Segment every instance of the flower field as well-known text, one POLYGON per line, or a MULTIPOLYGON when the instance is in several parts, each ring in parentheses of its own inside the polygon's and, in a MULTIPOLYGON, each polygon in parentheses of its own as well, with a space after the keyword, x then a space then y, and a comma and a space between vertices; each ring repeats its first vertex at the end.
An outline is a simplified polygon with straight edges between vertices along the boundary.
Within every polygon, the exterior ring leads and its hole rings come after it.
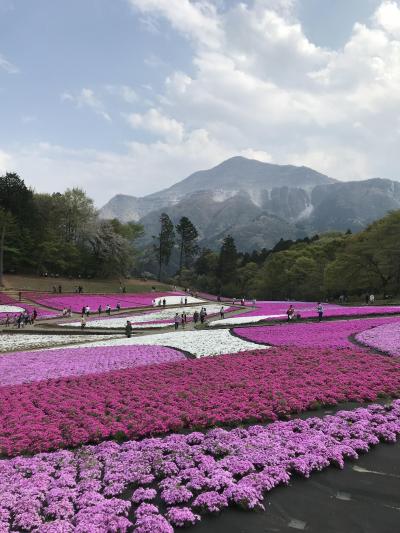
POLYGON ((79 532, 129 532, 133 525, 138 533, 173 533, 173 527, 193 524, 201 519, 201 515, 216 512, 231 505, 247 509, 264 509, 263 496, 278 485, 287 484, 293 474, 306 477, 331 465, 344 468, 346 458, 357 459, 360 452, 365 452, 381 441, 394 442, 400 433, 400 401, 396 401, 388 408, 377 405, 351 411, 342 411, 333 416, 275 423, 267 427, 254 426, 247 429, 213 430, 205 434, 196 433, 118 444, 110 442, 82 448, 74 452, 64 451, 2 461, 0 465, 0 475, 3 482, 0 489, 1 504, 0 531, 79 532))
MULTIPOLYGON (((152 312, 147 312, 139 314, 110 317, 104 317, 89 319, 86 326, 88 328, 123 328, 127 320, 131 321, 132 325, 136 328, 147 327, 165 327, 173 325, 175 314, 180 309, 162 309, 152 312)), ((186 306, 182 308, 188 316, 188 321, 192 321, 192 316, 195 311, 200 311, 201 307, 205 306, 207 311, 207 316, 211 316, 218 313, 221 306, 214 304, 204 304, 195 306, 186 306)), ((80 327, 80 321, 66 322, 59 325, 73 327, 80 327)))
MULTIPOLYGON (((300 314, 302 318, 313 318, 317 317, 316 307, 318 302, 274 301, 261 301, 256 303, 256 308, 251 311, 241 313, 232 318, 226 319, 225 324, 228 325, 240 325, 238 324, 257 322, 263 320, 283 320, 287 318, 286 312, 290 304, 294 305, 295 312, 300 314), (244 319, 248 317, 248 322, 244 319)), ((400 314, 400 306, 375 306, 371 305, 359 306, 346 306, 323 303, 324 317, 353 317, 359 315, 399 314, 400 314)))
POLYGON ((157 301, 166 298, 166 305, 179 305, 182 297, 187 299, 187 303, 199 303, 203 301, 186 295, 182 292, 167 292, 141 293, 136 294, 132 293, 102 294, 56 294, 34 293, 24 293, 26 298, 44 306, 60 310, 70 307, 73 312, 80 312, 84 306, 89 306, 92 313, 97 311, 100 304, 104 311, 107 305, 110 305, 113 310, 119 303, 122 309, 140 307, 147 307, 152 306, 153 299, 157 301))
POLYGON ((398 321, 380 325, 357 334, 356 339, 361 343, 383 352, 385 352, 392 356, 400 356, 400 320, 398 321))
MULTIPOLYGON (((371 351, 369 347, 394 356, 399 355, 400 317, 354 318, 364 309, 376 313, 372 307, 354 308, 331 306, 330 311, 347 309, 348 319, 317 322, 282 323, 287 302, 262 302, 249 315, 216 320, 215 326, 257 319, 265 314, 278 315, 275 325, 250 327, 191 329, 144 334, 140 332, 128 339, 125 335, 66 334, 0 334, 0 498, 0 531, 50 533, 171 533, 181 527, 197 524, 203 516, 231 507, 263 511, 266 494, 276 486, 289 483, 293 476, 307 477, 332 465, 343 469, 346 459, 354 460, 380 442, 395 442, 400 432, 400 388, 400 360, 371 351), (350 401, 360 405, 384 398, 388 405, 370 405, 319 417, 298 418, 299 414, 350 401)), ((147 312, 88 319, 88 326, 118 328, 131 319, 135 328, 152 324, 171 325, 175 309, 155 309, 147 312)), ((315 304, 303 302, 301 314, 315 316, 315 304)), ((221 303, 206 303, 208 315, 218 314, 221 303)), ((86 295, 75 295, 77 311, 86 295)), ((189 315, 198 307, 184 307, 189 315)))
POLYGON ((114 370, 184 360, 185 356, 181 352, 168 348, 157 346, 128 346, 91 348, 90 344, 86 347, 80 345, 78 349, 62 348, 64 349, 21 352, 5 354, 0 357, 0 386, 47 380, 54 378, 104 373, 114 370))
POLYGON ((0 352, 6 352, 20 350, 47 348, 53 346, 59 346, 75 344, 82 344, 82 342, 95 341, 102 337, 98 335, 85 335, 84 337, 77 335, 33 334, 22 334, 6 333, 4 334, 0 334, 0 352))
POLYGON ((381 318, 342 320, 317 323, 287 323, 274 326, 265 326, 246 328, 240 328, 234 329, 234 333, 241 338, 258 343, 269 344, 276 346, 293 346, 327 348, 342 348, 355 346, 349 339, 349 337, 369 329, 384 325, 397 329, 400 327, 400 318, 382 317, 381 318))
MULTIPOLYGON (((12 316, 16 316, 25 310, 30 314, 33 312, 34 306, 26 305, 25 303, 21 304, 19 301, 15 300, 6 294, 0 292, 0 320, 6 317, 7 315, 12 316)), ((49 310, 39 308, 35 308, 38 314, 38 319, 53 318, 59 316, 59 313, 49 310)))
MULTIPOLYGON (((235 353, 259 348, 258 344, 233 336, 228 330, 222 329, 208 332, 207 330, 168 332, 131 338, 115 337, 111 339, 108 337, 104 340, 97 340, 90 345, 94 347, 103 346, 131 346, 136 345, 153 346, 169 346, 189 353, 199 358, 227 353, 235 353)), ((98 335, 97 339, 105 339, 98 335)))
POLYGON ((400 395, 400 363, 392 359, 380 357, 355 349, 329 350, 293 348, 279 348, 212 357, 198 360, 187 360, 111 371, 106 373, 67 377, 23 384, 0 387, 0 451, 7 456, 29 451, 39 452, 101 440, 118 435, 128 438, 136 438, 189 428, 209 427, 216 425, 271 420, 320 405, 330 405, 343 401, 360 401, 373 400, 380 396, 400 395))

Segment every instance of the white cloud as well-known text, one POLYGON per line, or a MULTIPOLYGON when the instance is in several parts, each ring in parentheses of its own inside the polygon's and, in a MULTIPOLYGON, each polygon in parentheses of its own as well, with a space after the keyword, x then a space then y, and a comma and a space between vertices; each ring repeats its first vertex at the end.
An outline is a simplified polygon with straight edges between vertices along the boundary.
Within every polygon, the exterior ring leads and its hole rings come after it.
POLYGON ((15 74, 20 72, 18 67, 13 64, 9 61, 1 54, 0 55, 0 69, 2 69, 11 74, 15 74))
POLYGON ((97 97, 92 89, 87 88, 83 88, 78 94, 74 95, 68 92, 61 93, 61 100, 64 101, 70 102, 76 105, 77 108, 88 108, 90 109, 107 121, 111 122, 111 118, 109 114, 105 111, 104 106, 101 100, 97 97))
POLYGON ((397 2, 393 1, 384 1, 377 10, 374 17, 377 24, 390 34, 396 37, 400 37, 400 8, 397 2))
POLYGON ((145 114, 134 113, 127 115, 127 120, 131 127, 148 131, 173 142, 178 142, 183 139, 184 131, 183 124, 162 114, 159 110, 153 108, 144 113, 145 114))
MULTIPOLYGON (((358 179, 371 176, 398 177, 398 147, 400 139, 400 9, 399 2, 383 1, 369 21, 355 24, 345 46, 337 50, 327 49, 317 45, 308 38, 296 16, 296 2, 289 0, 257 0, 239 3, 199 0, 129 0, 130 4, 143 16, 156 23, 164 19, 191 44, 192 62, 190 69, 170 69, 161 92, 149 88, 149 100, 140 101, 140 111, 123 115, 131 128, 125 153, 89 151, 72 152, 55 146, 36 146, 26 150, 16 148, 11 153, 12 161, 43 189, 52 188, 55 174, 67 185, 85 184, 89 193, 96 195, 99 202, 119 192, 141 195, 163 188, 199 169, 209 167, 233 155, 243 155, 281 164, 288 163, 311 166, 334 177, 346 179, 358 179)), ((88 88, 76 94, 65 93, 62 98, 78 107, 88 107, 100 115, 107 114, 102 100, 88 88)), ((134 104, 136 94, 113 84, 108 92, 134 104)))
POLYGON ((117 96, 127 103, 131 104, 137 102, 139 98, 135 90, 131 87, 127 85, 107 85, 106 90, 109 94, 117 96))
POLYGON ((222 35, 218 22, 215 5, 209 1, 203 0, 199 0, 195 3, 188 0, 129 0, 130 4, 139 11, 145 14, 156 14, 164 17, 171 23, 172 27, 190 38, 194 39, 199 43, 204 43, 208 46, 214 47, 219 46, 222 35))

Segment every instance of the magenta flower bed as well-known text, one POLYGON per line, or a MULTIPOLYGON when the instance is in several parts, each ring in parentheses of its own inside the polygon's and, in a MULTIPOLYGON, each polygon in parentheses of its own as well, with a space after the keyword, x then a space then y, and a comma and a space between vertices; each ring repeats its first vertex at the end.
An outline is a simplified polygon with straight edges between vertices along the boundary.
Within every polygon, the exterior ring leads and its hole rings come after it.
MULTIPOLYGON (((31 315, 35 307, 19 301, 12 298, 6 294, 0 292, 0 305, 6 305, 19 307, 26 310, 31 315)), ((50 310, 40 309, 42 308, 36 308, 37 313, 39 319, 50 318, 54 318, 61 314, 50 310)), ((18 316, 21 312, 0 312, 0 319, 4 319, 7 315, 10 317, 18 316)))
POLYGON ((161 346, 134 346, 86 347, 70 349, 64 348, 40 351, 19 352, 1 355, 0 360, 0 386, 12 385, 63 377, 102 373, 114 370, 184 360, 185 356, 179 351, 161 346))
POLYGON ((174 528, 196 523, 203 514, 213 513, 230 506, 253 510, 262 509, 264 496, 275 487, 289 482, 293 473, 306 477, 331 465, 343 468, 347 458, 355 460, 360 452, 365 452, 380 442, 395 442, 400 432, 400 401, 394 401, 391 407, 375 405, 350 411, 340 411, 336 415, 285 422, 276 422, 266 427, 256 426, 228 431, 217 428, 205 434, 172 435, 162 439, 147 439, 140 442, 128 442, 121 445, 111 442, 82 448, 74 452, 66 451, 1 461, 0 468, 1 531, 36 531, 40 533, 101 533, 105 531, 126 532, 134 530, 138 533, 172 533, 174 528))
POLYGON ((0 387, 0 453, 11 456, 23 452, 47 451, 65 446, 75 446, 83 443, 96 442, 119 435, 129 438, 136 438, 189 428, 210 427, 220 424, 236 424, 242 421, 259 421, 272 420, 324 404, 334 404, 338 402, 373 400, 382 395, 400 395, 400 363, 396 360, 377 356, 355 349, 330 350, 293 348, 281 348, 225 355, 208 359, 190 360, 114 371, 104 374, 55 379, 43 382, 0 387))
POLYGON ((277 346, 289 346, 323 348, 342 348, 355 346, 348 338, 357 333, 383 324, 396 325, 400 326, 400 318, 381 317, 381 318, 344 320, 316 323, 291 323, 279 324, 272 326, 265 326, 234 328, 234 333, 240 337, 249 341, 277 346))
POLYGON ((400 356, 400 321, 389 323, 383 325, 379 325, 371 329, 362 332, 356 335, 356 339, 360 342, 375 349, 385 352, 392 356, 400 356))
POLYGON ((32 293, 24 293, 26 298, 36 302, 41 305, 61 310, 70 307, 73 312, 80 312, 84 306, 89 306, 92 313, 96 312, 100 304, 104 312, 107 305, 110 305, 113 310, 119 302, 122 309, 129 308, 152 306, 153 299, 161 299, 165 296, 183 295, 185 293, 177 292, 159 292, 139 294, 120 293, 116 294, 54 294, 32 293))
MULTIPOLYGON (((299 313, 304 318, 310 318, 317 317, 317 302, 276 301, 261 301, 256 303, 256 309, 249 312, 244 312, 236 316, 281 315, 285 315, 290 303, 294 306, 296 314, 299 313)), ((393 314, 400 313, 400 306, 365 306, 351 307, 332 304, 323 304, 324 312, 325 317, 350 316, 377 314, 393 314)), ((286 318, 277 318, 277 320, 283 320, 286 318)))

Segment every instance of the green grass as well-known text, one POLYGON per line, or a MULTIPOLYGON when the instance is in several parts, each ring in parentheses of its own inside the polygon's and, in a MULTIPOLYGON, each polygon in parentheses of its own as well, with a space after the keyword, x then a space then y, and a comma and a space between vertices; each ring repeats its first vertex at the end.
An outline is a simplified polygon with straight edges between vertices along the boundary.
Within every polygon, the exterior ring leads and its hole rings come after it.
MULTIPOLYGON (((120 284, 118 279, 93 279, 89 280, 81 279, 55 278, 48 278, 31 276, 13 275, 4 275, 5 288, 20 290, 28 290, 52 292, 52 288, 61 284, 63 293, 74 292, 75 288, 80 284, 83 288, 85 293, 113 293, 120 292, 120 284)), ((171 286, 153 281, 146 281, 138 279, 124 279, 121 284, 125 286, 128 293, 143 293, 150 292, 153 286, 159 291, 171 290, 171 286)))

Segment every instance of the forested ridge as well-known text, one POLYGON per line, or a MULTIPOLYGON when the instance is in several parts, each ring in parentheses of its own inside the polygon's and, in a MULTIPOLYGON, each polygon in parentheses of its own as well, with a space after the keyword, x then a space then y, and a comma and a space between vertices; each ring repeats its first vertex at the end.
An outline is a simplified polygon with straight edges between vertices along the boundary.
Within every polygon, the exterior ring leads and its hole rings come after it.
POLYGON ((360 296, 365 293, 372 292, 388 297, 400 294, 400 211, 394 211, 357 234, 336 232, 308 237, 294 241, 281 239, 273 249, 243 253, 238 249, 232 236, 226 235, 218 251, 198 247, 198 230, 186 215, 175 226, 165 212, 160 217, 159 233, 153 236, 153 245, 141 250, 134 242, 143 233, 140 224, 100 219, 91 199, 80 188, 68 189, 64 193, 38 194, 28 188, 17 174, 7 173, 0 177, 0 274, 10 272, 89 277, 120 277, 134 275, 154 276, 161 280, 227 296, 250 297, 261 299, 310 299, 360 296))

